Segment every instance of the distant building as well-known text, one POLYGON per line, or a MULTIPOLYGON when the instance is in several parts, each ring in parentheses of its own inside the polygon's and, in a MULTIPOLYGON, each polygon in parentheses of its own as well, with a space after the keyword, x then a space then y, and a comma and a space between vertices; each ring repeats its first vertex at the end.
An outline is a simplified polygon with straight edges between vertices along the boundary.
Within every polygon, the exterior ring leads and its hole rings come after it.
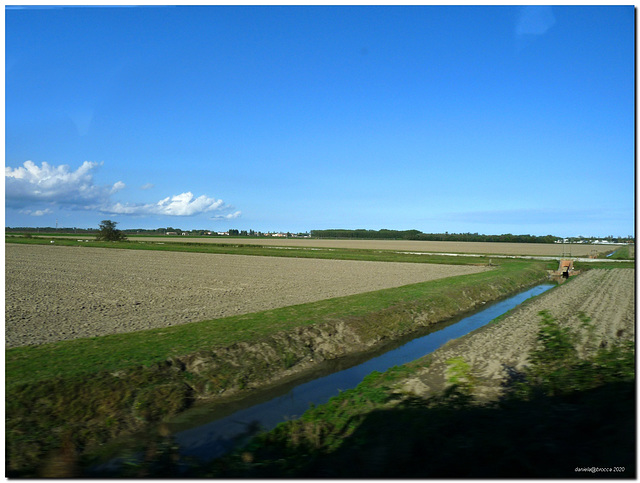
POLYGON ((166 235, 177 235, 177 232, 166 232, 166 235))

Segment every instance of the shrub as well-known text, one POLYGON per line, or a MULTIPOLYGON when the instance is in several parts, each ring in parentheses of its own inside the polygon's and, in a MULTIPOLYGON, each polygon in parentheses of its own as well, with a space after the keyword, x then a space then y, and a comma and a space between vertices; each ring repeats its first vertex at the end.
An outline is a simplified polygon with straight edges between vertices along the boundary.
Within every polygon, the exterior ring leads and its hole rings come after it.
POLYGON ((109 220, 103 220, 99 226, 99 232, 95 240, 102 241, 125 241, 126 239, 124 233, 116 228, 117 222, 109 220))

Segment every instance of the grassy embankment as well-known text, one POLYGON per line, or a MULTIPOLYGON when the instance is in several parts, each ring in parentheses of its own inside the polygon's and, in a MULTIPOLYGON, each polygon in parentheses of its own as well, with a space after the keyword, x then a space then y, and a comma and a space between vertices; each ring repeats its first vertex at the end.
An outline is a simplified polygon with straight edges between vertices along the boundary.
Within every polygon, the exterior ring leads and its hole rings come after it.
MULTIPOLYGON (((191 372, 166 360, 245 342, 265 341, 275 333, 303 326, 314 326, 339 322, 345 323, 365 342, 389 338, 412 331, 412 317, 429 311, 435 322, 469 309, 480 301, 510 294, 543 278, 547 265, 523 261, 505 261, 492 271, 317 302, 262 312, 161 329, 11 349, 6 351, 6 427, 8 470, 15 475, 32 475, 50 451, 62 446, 73 448, 74 454, 87 455, 116 436, 168 417, 186 408, 195 398, 240 388, 249 381, 260 380, 266 373, 295 367, 298 355, 287 353, 287 347, 275 347, 281 354, 280 366, 233 367, 228 364, 204 375, 191 372)), ((364 256, 361 250, 351 254, 341 249, 346 258, 364 256)), ((373 260, 386 255, 378 252, 369 252, 373 260)))
MULTIPOLYGON (((622 261, 613 263, 604 261, 597 261, 597 260, 586 262, 574 262, 574 269, 582 271, 587 271, 593 269, 607 269, 628 268, 635 269, 635 261, 631 260, 623 259, 622 261)), ((553 268, 557 268, 557 266, 553 268)))
MULTIPOLYGON (((272 431, 257 436, 245 447, 211 464, 193 467, 189 476, 224 478, 310 478, 578 478, 582 477, 635 478, 635 357, 632 343, 601 348, 588 359, 579 359, 574 344, 577 336, 542 311, 537 348, 530 356, 530 365, 509 382, 505 396, 499 401, 481 405, 472 398, 473 386, 479 382, 473 376, 473 368, 462 359, 449 360, 449 387, 442 393, 423 398, 397 392, 397 383, 429 364, 429 356, 386 372, 371 374, 357 387, 331 399, 328 403, 309 410, 298 420, 282 423, 272 431)), ((158 438, 159 448, 148 461, 130 469, 132 474, 154 475, 161 467, 164 474, 171 474, 174 449, 167 438, 158 438)), ((588 331, 590 320, 583 319, 588 331)))
POLYGON ((615 250, 608 258, 615 260, 635 260, 635 245, 625 245, 615 250))

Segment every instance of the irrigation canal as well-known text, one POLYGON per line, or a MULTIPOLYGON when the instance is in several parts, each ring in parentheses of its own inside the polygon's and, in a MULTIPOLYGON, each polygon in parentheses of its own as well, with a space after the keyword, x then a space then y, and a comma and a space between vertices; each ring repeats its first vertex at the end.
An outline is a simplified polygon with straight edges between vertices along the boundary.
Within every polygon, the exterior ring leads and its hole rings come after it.
MULTIPOLYGON (((365 377, 374 371, 383 372, 394 366, 405 364, 431 353, 449 341, 463 336, 481 327, 530 298, 539 295, 556 285, 545 283, 534 287, 513 296, 491 304, 469 315, 448 320, 426 328, 424 332, 394 343, 373 354, 343 358, 338 361, 327 361, 318 369, 292 381, 269 390, 258 391, 238 401, 198 406, 186 411, 167 424, 168 428, 183 455, 195 458, 203 462, 212 460, 247 442, 258 432, 271 429, 281 422, 298 418, 312 405, 321 405, 340 392, 356 387, 365 377)), ((107 463, 93 467, 92 471, 97 474, 116 469, 122 460, 116 457, 107 463)), ((149 434, 136 437, 134 439, 153 437, 149 434)))
MULTIPOLYGON (((363 361, 352 361, 355 365, 321 376, 305 382, 297 381, 293 387, 280 387, 278 391, 262 394, 260 398, 250 397, 250 400, 212 409, 200 407, 184 413, 169 426, 175 440, 184 455, 195 457, 204 461, 216 458, 246 442, 259 431, 272 429, 281 422, 297 418, 309 408, 311 404, 318 405, 326 402, 341 391, 356 387, 363 378, 374 371, 382 372, 396 365, 404 364, 429 354, 449 341, 460 337, 487 324, 492 320, 517 306, 529 298, 540 294, 552 288, 555 284, 542 284, 490 305, 466 317, 433 326, 428 334, 417 337, 397 347, 363 361)), ((324 370, 337 369, 335 365, 324 370)))

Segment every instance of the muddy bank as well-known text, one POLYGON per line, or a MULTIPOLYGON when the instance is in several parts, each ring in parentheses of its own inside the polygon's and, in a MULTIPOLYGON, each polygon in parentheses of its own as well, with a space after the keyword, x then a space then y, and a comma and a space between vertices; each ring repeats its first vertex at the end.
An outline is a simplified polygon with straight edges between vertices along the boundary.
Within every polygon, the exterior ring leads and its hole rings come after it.
POLYGON ((276 333, 269 337, 250 343, 238 343, 228 347, 171 358, 168 362, 172 367, 190 375, 187 384, 191 387, 193 400, 204 399, 209 401, 238 395, 250 390, 270 386, 309 370, 326 360, 334 360, 345 356, 371 352, 392 341, 409 335, 436 323, 472 311, 485 304, 516 293, 546 279, 542 273, 532 273, 531 278, 524 278, 514 281, 507 277, 503 280, 475 287, 464 286, 452 288, 443 294, 436 294, 418 303, 409 303, 362 316, 316 324, 276 333))
POLYGON ((527 365, 530 352, 536 347, 536 337, 541 319, 539 312, 546 309, 561 325, 579 334, 576 346, 580 356, 585 356, 597 349, 619 341, 634 340, 635 320, 635 282, 633 269, 614 269, 610 270, 591 270, 523 305, 497 323, 490 325, 448 344, 425 358, 430 365, 420 370, 418 374, 398 384, 398 392, 425 397, 443 390, 447 384, 447 361, 460 357, 471 366, 472 374, 477 382, 474 388, 474 395, 480 400, 491 400, 499 397, 503 389, 502 384, 508 379, 510 371, 520 371, 527 365), (585 328, 580 313, 591 319, 592 329, 585 328))
MULTIPOLYGON (((275 385, 311 370, 324 361, 376 351, 383 345, 417 332, 431 325, 472 311, 485 304, 513 294, 546 280, 546 274, 542 271, 532 271, 526 276, 505 277, 492 282, 476 286, 454 286, 441 293, 435 293, 418 302, 410 302, 367 314, 281 331, 252 342, 241 342, 224 347, 171 357, 152 369, 179 377, 176 381, 189 387, 186 405, 191 405, 201 400, 209 402, 241 397, 256 389, 266 388, 275 385)), ((118 373, 118 378, 126 377, 126 373, 118 373)))

